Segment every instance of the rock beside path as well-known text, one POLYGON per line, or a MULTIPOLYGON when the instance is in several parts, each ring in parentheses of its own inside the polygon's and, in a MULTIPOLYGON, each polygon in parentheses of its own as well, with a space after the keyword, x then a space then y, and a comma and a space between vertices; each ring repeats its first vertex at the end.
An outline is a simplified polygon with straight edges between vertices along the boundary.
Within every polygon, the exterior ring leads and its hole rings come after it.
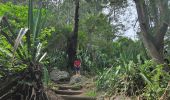
POLYGON ((82 84, 86 82, 87 80, 88 79, 84 76, 79 76, 75 75, 71 77, 70 80, 70 84, 82 83, 82 84))
POLYGON ((51 73, 50 71, 50 76, 51 80, 55 81, 55 82, 59 81, 68 80, 70 79, 70 77, 69 73, 65 71, 61 71, 57 69, 54 69, 51 73))

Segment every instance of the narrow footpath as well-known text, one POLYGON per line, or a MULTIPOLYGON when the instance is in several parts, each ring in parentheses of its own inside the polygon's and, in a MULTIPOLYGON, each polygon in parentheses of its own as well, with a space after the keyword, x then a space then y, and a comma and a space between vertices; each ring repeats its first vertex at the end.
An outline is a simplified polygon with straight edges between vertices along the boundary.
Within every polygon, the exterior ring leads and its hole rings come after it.
POLYGON ((58 90, 54 90, 57 95, 57 96, 61 97, 65 100, 96 100, 96 97, 89 97, 84 95, 84 90, 83 86, 74 86, 69 84, 69 82, 63 82, 65 83, 61 82, 60 85, 58 82, 58 90))

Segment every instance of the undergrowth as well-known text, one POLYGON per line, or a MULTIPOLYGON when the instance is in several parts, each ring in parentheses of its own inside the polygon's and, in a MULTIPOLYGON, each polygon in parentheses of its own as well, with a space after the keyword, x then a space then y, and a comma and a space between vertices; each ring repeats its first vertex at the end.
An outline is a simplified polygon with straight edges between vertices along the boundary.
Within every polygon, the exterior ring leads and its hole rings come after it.
POLYGON ((138 63, 137 64, 132 61, 130 61, 127 65, 125 62, 124 66, 114 66, 110 68, 105 69, 101 74, 100 72, 97 82, 97 87, 98 91, 104 91, 109 95, 117 95, 124 94, 127 96, 142 96, 142 98, 149 100, 155 100, 161 97, 167 86, 170 76, 169 74, 162 70, 163 66, 164 65, 158 65, 154 63, 155 62, 148 60, 150 61, 146 61, 142 64, 138 63))

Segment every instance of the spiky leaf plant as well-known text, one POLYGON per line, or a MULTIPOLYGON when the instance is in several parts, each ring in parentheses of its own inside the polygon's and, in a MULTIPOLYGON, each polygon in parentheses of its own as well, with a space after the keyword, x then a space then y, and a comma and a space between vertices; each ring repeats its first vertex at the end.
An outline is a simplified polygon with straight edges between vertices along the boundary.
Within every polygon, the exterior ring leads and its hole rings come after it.
POLYGON ((46 53, 42 53, 42 45, 39 41, 39 35, 43 26, 45 17, 42 14, 42 6, 37 9, 34 9, 38 12, 34 14, 33 7, 33 0, 29 0, 28 15, 28 26, 27 28, 23 28, 19 31, 18 35, 15 34, 10 26, 9 21, 8 23, 7 17, 0 17, 1 24, 1 28, 0 33, 5 37, 7 42, 9 43, 11 47, 10 52, 13 56, 11 58, 10 63, 12 67, 21 66, 25 66, 25 70, 16 75, 17 76, 10 77, 10 80, 5 81, 4 85, 0 90, 0 99, 6 100, 7 99, 12 98, 12 100, 48 100, 47 96, 43 88, 42 77, 43 73, 42 69, 42 64, 40 63, 43 59, 45 57, 46 53), (9 30, 8 32, 5 30, 9 30), (5 84, 5 83, 9 83, 7 84, 5 84), (9 81, 11 82, 6 82, 9 81))

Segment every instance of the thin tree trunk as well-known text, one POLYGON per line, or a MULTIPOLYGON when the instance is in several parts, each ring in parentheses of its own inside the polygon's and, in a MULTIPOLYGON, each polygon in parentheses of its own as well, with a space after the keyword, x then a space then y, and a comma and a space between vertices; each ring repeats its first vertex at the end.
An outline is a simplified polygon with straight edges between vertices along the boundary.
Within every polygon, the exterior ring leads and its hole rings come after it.
POLYGON ((78 40, 78 30, 79 16, 79 0, 75 0, 75 6, 76 4, 75 9, 75 15, 74 20, 75 20, 73 33, 72 33, 68 39, 67 43, 68 47, 67 45, 68 49, 67 47, 68 61, 69 59, 68 63, 68 66, 67 66, 69 70, 70 67, 73 68, 73 63, 76 58, 76 54, 77 46, 78 42, 77 44, 78 40))

